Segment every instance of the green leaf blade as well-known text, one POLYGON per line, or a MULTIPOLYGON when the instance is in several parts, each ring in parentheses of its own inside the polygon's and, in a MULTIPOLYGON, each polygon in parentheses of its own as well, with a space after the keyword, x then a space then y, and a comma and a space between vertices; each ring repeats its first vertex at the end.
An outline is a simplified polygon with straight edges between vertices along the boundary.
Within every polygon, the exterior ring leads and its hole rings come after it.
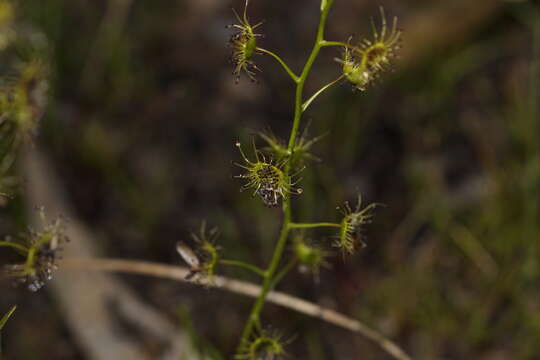
POLYGON ((4 315, 0 321, 0 331, 1 331, 9 319, 15 311, 17 307, 18 306, 13 306, 9 311, 9 312, 4 315))

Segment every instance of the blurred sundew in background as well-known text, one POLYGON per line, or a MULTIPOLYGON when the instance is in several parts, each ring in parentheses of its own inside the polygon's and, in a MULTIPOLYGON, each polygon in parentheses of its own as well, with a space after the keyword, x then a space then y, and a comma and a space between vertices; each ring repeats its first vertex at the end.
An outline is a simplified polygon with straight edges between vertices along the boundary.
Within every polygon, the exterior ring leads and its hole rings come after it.
MULTIPOLYGON (((363 193, 363 201, 383 203, 364 234, 366 246, 351 257, 332 256, 317 271, 317 282, 310 273, 296 271, 280 285, 280 290, 335 309, 363 321, 400 345, 415 359, 537 359, 540 355, 539 239, 540 169, 539 81, 540 7, 534 1, 467 0, 397 1, 335 0, 327 25, 328 39, 347 39, 351 30, 357 40, 371 33, 370 16, 378 19, 379 5, 399 19, 403 42, 395 67, 366 92, 354 92, 346 81, 324 94, 305 113, 310 138, 327 134, 309 150, 317 159, 301 175, 302 197, 292 197, 299 221, 310 219, 342 219, 335 207, 363 193)), ((231 162, 242 162, 234 143, 248 143, 262 131, 286 139, 291 125, 293 89, 289 78, 268 55, 257 55, 257 85, 244 76, 236 86, 227 47, 231 32, 224 27, 236 21, 230 8, 243 9, 244 1, 85 1, 49 0, 0 2, 0 38, 2 87, 36 57, 47 78, 47 98, 37 133, 27 145, 46 155, 73 212, 95 235, 94 243, 101 256, 180 264, 174 245, 198 231, 202 220, 220 229, 219 246, 234 258, 266 265, 279 230, 279 209, 270 209, 239 191, 238 170, 231 162)), ((120 275, 116 278, 172 323, 185 330, 189 340, 208 356, 231 358, 252 300, 234 294, 165 280, 120 275)), ((77 341, 71 314, 51 287, 32 294, 1 279, 0 316, 16 304, 18 309, 2 331, 2 354, 8 359, 74 359, 97 358, 93 350, 77 341)), ((262 314, 289 342, 286 351, 295 359, 388 359, 378 347, 358 335, 270 304, 262 314)), ((276 52, 297 72, 313 44, 320 4, 302 0, 290 2, 250 0, 250 18, 266 36, 257 41, 276 52)), ((16 198, 0 203, 1 236, 26 231, 28 209, 34 208, 27 191, 18 191, 16 198)), ((340 48, 326 49, 317 61, 305 91, 311 93, 341 74, 340 48)), ((115 326, 147 358, 161 358, 163 338, 140 336, 125 323, 111 319, 115 326)), ((20 156, 0 182, 0 193, 33 182, 17 173, 26 165, 20 156)), ((334 233, 323 228, 309 232, 309 239, 332 242, 334 233)), ((234 268, 220 268, 221 274, 252 282, 257 279, 234 268)), ((1 247, 0 264, 8 264, 20 258, 1 247)), ((97 337, 91 345, 106 347, 97 337)))

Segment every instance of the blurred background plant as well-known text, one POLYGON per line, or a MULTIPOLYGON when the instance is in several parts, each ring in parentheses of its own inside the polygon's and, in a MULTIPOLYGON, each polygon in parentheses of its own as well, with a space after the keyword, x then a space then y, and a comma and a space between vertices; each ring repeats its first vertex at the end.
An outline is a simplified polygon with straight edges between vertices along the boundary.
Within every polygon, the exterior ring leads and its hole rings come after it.
MULTIPOLYGON (((539 248, 540 131, 538 121, 540 10, 535 2, 486 0, 412 1, 385 0, 380 3, 399 17, 406 41, 395 74, 365 93, 352 93, 348 84, 326 93, 305 112, 312 120, 311 135, 328 134, 308 150, 323 161, 313 163, 302 174, 303 195, 297 206, 300 221, 317 218, 341 220, 330 206, 366 193, 366 203, 376 201, 387 204, 367 232, 367 247, 345 262, 340 256, 327 260, 332 271, 320 268, 317 282, 302 272, 292 274, 279 288, 355 316, 387 335, 419 359, 536 359, 540 353, 539 248)), ((228 34, 222 27, 233 22, 230 5, 240 9, 244 2, 229 4, 218 0, 141 2, 125 0, 89 1, 52 0, 16 2, 18 21, 0 6, 2 59, 10 54, 18 60, 2 61, 2 74, 22 79, 20 63, 35 64, 21 46, 27 33, 45 66, 55 92, 47 104, 37 145, 49 154, 78 215, 96 231, 101 252, 112 257, 141 258, 167 263, 179 262, 173 244, 187 238, 203 218, 220 227, 220 246, 236 258, 264 263, 278 231, 277 215, 247 196, 238 196, 238 182, 230 177, 238 171, 228 161, 238 158, 233 140, 248 137, 245 128, 285 136, 289 127, 292 88, 286 74, 276 75, 272 58, 260 56, 259 86, 243 80, 235 86, 226 62, 228 34)), ((122 280, 174 320, 193 326, 199 344, 211 343, 231 355, 251 300, 226 293, 211 297, 208 290, 163 281, 122 276, 122 280)), ((50 354, 50 358, 84 358, 89 355, 74 340, 60 307, 45 291, 33 295, 2 280, 0 310, 18 304, 17 316, 3 335, 4 354, 7 359, 35 358, 37 354, 50 354)), ((270 305, 263 315, 285 335, 303 334, 286 347, 297 358, 324 359, 385 358, 379 349, 359 336, 270 305)), ((252 0, 250 10, 253 19, 273 19, 261 25, 266 48, 278 49, 294 70, 299 68, 311 44, 319 8, 303 0, 282 4, 252 0)), ((351 28, 364 35, 370 31, 366 16, 379 10, 371 1, 335 2, 327 32, 333 38, 346 38, 351 28)), ((26 229, 23 197, 18 196, 1 207, 2 234, 15 234, 26 229)), ((331 79, 336 70, 335 57, 343 56, 338 49, 321 56, 313 83, 306 84, 311 93, 322 85, 316 79, 331 79)), ((1 192, 12 193, 14 169, 12 157, 9 161, 1 192)), ((310 239, 332 238, 334 232, 323 229, 308 234, 310 239)), ((230 267, 224 273, 247 281, 256 278, 230 267)), ((0 263, 11 263, 18 255, 1 251, 0 263)), ((155 354, 156 345, 150 341, 143 344, 149 358, 155 354)), ((12 144, 16 137, 1 136, 2 149, 7 138, 12 144)), ((8 124, 2 115, 2 130, 8 124)))
POLYGON ((47 44, 44 35, 37 30, 30 24, 18 18, 17 9, 17 3, 7 0, 1 0, 0 5, 0 57, 2 64, 0 68, 0 192, 2 196, 1 200, 4 204, 17 183, 17 179, 13 173, 13 165, 18 152, 23 143, 31 141, 37 130, 39 122, 45 110, 46 104, 49 78, 47 60, 47 44))

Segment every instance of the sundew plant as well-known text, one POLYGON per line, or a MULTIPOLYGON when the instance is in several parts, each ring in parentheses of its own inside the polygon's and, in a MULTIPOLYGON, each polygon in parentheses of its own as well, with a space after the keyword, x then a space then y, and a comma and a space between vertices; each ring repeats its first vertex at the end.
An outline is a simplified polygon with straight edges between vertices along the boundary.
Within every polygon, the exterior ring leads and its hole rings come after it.
MULTIPOLYGON (((13 198, 21 182, 15 174, 15 161, 22 147, 32 141, 45 110, 47 99, 49 70, 44 42, 40 33, 18 19, 15 4, 7 0, 0 0, 0 58, 2 62, 0 73, 0 208, 13 198)), ((52 273, 56 268, 56 256, 60 244, 68 239, 58 232, 63 226, 60 220, 46 226, 44 231, 40 232, 30 229, 14 237, 8 236, 0 241, 0 248, 7 248, 13 250, 24 260, 20 263, 0 266, 0 278, 6 276, 12 278, 15 283, 23 284, 31 291, 37 291, 52 277, 52 273)), ((17 306, 12 306, 6 313, 0 313, 0 358, 2 358, 2 330, 15 311, 17 306)), ((40 215, 45 216, 42 209, 40 215)))
MULTIPOLYGON (((381 6, 379 14, 372 19, 372 34, 363 38, 350 37, 344 41, 326 40, 325 27, 334 0, 322 0, 320 4, 320 17, 313 46, 301 70, 296 72, 276 53, 264 48, 264 23, 250 20, 248 0, 241 11, 233 10, 237 22, 229 26, 232 70, 236 84, 244 78, 255 83, 260 70, 256 62, 259 56, 270 56, 289 77, 294 88, 294 100, 288 137, 282 139, 269 132, 259 132, 247 145, 235 140, 231 141, 238 150, 238 158, 235 164, 235 174, 240 190, 252 194, 253 200, 267 208, 281 208, 281 216, 274 219, 281 222, 281 228, 266 266, 224 258, 225 251, 219 247, 217 230, 209 228, 203 223, 199 232, 192 235, 192 241, 181 241, 176 244, 176 251, 190 268, 183 280, 212 285, 217 278, 217 266, 235 266, 256 274, 260 280, 254 302, 238 340, 234 359, 265 360, 287 357, 286 345, 293 340, 262 320, 262 313, 271 293, 290 271, 296 267, 312 273, 315 280, 326 265, 330 256, 350 256, 367 245, 362 238, 363 227, 371 221, 376 203, 364 205, 360 193, 351 205, 347 202, 336 208, 342 218, 337 222, 325 221, 297 222, 292 200, 302 201, 302 173, 316 158, 310 151, 324 136, 309 138, 306 130, 309 125, 302 123, 304 111, 324 92, 339 83, 348 83, 359 96, 370 89, 382 75, 390 69, 400 47, 401 36, 396 17, 388 18, 381 6), (321 51, 327 49, 335 53, 336 77, 312 94, 305 94, 304 87, 321 51), (330 228, 336 231, 332 238, 322 241, 313 241, 308 238, 309 231, 316 228, 330 228)), ((19 146, 31 138, 44 111, 49 70, 44 56, 32 56, 18 63, 16 75, 2 86, 0 94, 0 133, 2 137, 0 167, 0 198, 10 199, 12 180, 10 170, 19 146)), ((61 219, 47 220, 44 209, 40 207, 39 212, 43 225, 39 230, 29 229, 17 236, 0 241, 0 247, 9 248, 22 257, 20 263, 4 265, 2 274, 34 292, 45 286, 61 263, 61 251, 69 240, 65 233, 65 227, 61 219)), ((398 359, 409 358, 395 345, 372 332, 370 336, 384 349, 398 359)), ((13 308, 0 322, 0 329, 14 310, 13 308)), ((0 5, 10 3, 0 0, 0 5)))
POLYGON ((326 40, 325 27, 334 0, 323 0, 320 4, 320 18, 313 47, 299 73, 290 68, 279 55, 262 47, 262 23, 252 21, 248 14, 248 0, 241 12, 233 11, 238 22, 229 27, 233 32, 230 39, 230 46, 232 50, 233 74, 237 83, 243 75, 255 83, 259 68, 256 63, 257 56, 270 55, 289 76, 295 89, 294 103, 290 133, 286 142, 268 133, 260 133, 258 138, 264 143, 264 148, 258 149, 255 138, 247 145, 236 142, 241 161, 236 164, 241 171, 236 177, 242 182, 241 189, 251 191, 255 201, 260 200, 266 207, 282 207, 281 228, 268 264, 264 267, 238 261, 219 259, 219 254, 212 240, 206 240, 203 228, 200 236, 195 239, 200 248, 193 250, 184 243, 179 243, 177 249, 192 270, 189 277, 199 272, 202 276, 212 276, 216 264, 240 266, 259 275, 261 279, 261 290, 247 318, 244 329, 240 337, 235 359, 280 359, 285 353, 283 337, 274 331, 269 331, 267 325, 261 322, 261 314, 269 292, 274 289, 290 270, 296 266, 311 270, 316 275, 332 253, 331 249, 339 249, 343 256, 350 256, 365 245, 361 238, 361 230, 371 219, 373 209, 378 204, 362 205, 360 194, 355 205, 345 204, 338 208, 343 216, 340 222, 320 222, 304 223, 296 222, 292 198, 302 201, 301 174, 311 158, 310 149, 320 138, 309 139, 300 132, 304 112, 317 97, 333 85, 343 81, 349 82, 354 90, 361 92, 367 91, 380 76, 390 68, 400 44, 401 34, 395 17, 388 21, 382 6, 378 19, 372 21, 372 35, 362 39, 349 38, 346 42, 326 40), (319 54, 324 48, 341 49, 341 57, 335 59, 339 73, 337 77, 312 95, 306 96, 304 87, 319 54), (304 237, 307 230, 321 227, 335 228, 335 235, 332 241, 315 245, 304 237), (293 251, 286 256, 289 242, 293 251))
MULTIPOLYGON (((3 65, 0 81, 0 206, 12 199, 17 192, 21 181, 15 174, 15 160, 24 147, 32 143, 47 104, 48 87, 50 74, 45 41, 39 32, 20 20, 16 15, 17 6, 6 0, 1 0, 0 5, 0 55, 3 65)), ((30 228, 16 236, 9 236, 0 241, 0 248, 11 248, 25 260, 21 263, 5 265, 0 268, 2 276, 13 278, 16 283, 24 284, 32 291, 36 291, 52 278, 52 274, 56 267, 57 254, 63 243, 68 240, 63 234, 63 224, 59 219, 45 226, 42 232, 30 228)), ((41 218, 45 221, 44 209, 40 209, 41 218)))

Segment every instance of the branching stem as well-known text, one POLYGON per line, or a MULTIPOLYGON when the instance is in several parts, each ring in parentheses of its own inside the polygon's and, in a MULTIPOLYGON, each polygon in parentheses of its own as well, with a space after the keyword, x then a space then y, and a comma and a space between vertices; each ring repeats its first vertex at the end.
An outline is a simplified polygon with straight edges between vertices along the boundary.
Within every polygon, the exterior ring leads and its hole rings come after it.
POLYGON ((250 271, 262 277, 265 277, 265 273, 266 274, 264 270, 254 265, 240 261, 223 259, 219 259, 219 264, 233 266, 240 267, 250 271))
POLYGON ((349 44, 344 42, 338 41, 327 41, 323 40, 321 43, 322 48, 323 47, 334 46, 350 48, 355 48, 355 46, 349 44))
POLYGON ((337 227, 337 228, 341 227, 341 225, 337 223, 319 222, 321 223, 289 223, 289 228, 292 229, 312 228, 325 227, 337 227))
POLYGON ((273 289, 284 277, 287 273, 294 268, 298 262, 298 258, 295 256, 283 267, 279 273, 277 273, 273 280, 271 287, 273 289))
POLYGON ((16 250, 22 254, 26 255, 28 253, 29 249, 26 247, 22 245, 15 243, 7 241, 0 241, 0 247, 11 247, 16 250))
POLYGON ((304 103, 302 106, 302 111, 305 111, 316 98, 326 90, 340 81, 344 76, 344 73, 337 78, 329 83, 325 85, 315 93, 306 101, 304 103))
MULTIPOLYGON (((284 213, 282 226, 278 240, 264 278, 261 291, 253 306, 241 336, 239 346, 237 350, 237 356, 240 355, 245 346, 249 343, 249 339, 255 326, 260 325, 260 315, 268 294, 277 283, 274 276, 279 265, 287 242, 291 220, 291 205, 290 196, 286 196, 283 201, 283 211, 284 213)), ((334 0, 328 0, 323 3, 315 43, 300 75, 296 82, 294 113, 293 122, 287 149, 288 153, 292 155, 296 141, 302 113, 302 101, 305 82, 324 42, 324 30, 328 14, 334 0)), ((287 162, 284 168, 285 176, 289 176, 291 163, 287 162)))
POLYGON ((282 59, 276 54, 270 51, 263 48, 257 47, 256 49, 261 52, 269 55, 276 59, 283 68, 295 83, 298 83, 299 79, 298 77, 282 59))

